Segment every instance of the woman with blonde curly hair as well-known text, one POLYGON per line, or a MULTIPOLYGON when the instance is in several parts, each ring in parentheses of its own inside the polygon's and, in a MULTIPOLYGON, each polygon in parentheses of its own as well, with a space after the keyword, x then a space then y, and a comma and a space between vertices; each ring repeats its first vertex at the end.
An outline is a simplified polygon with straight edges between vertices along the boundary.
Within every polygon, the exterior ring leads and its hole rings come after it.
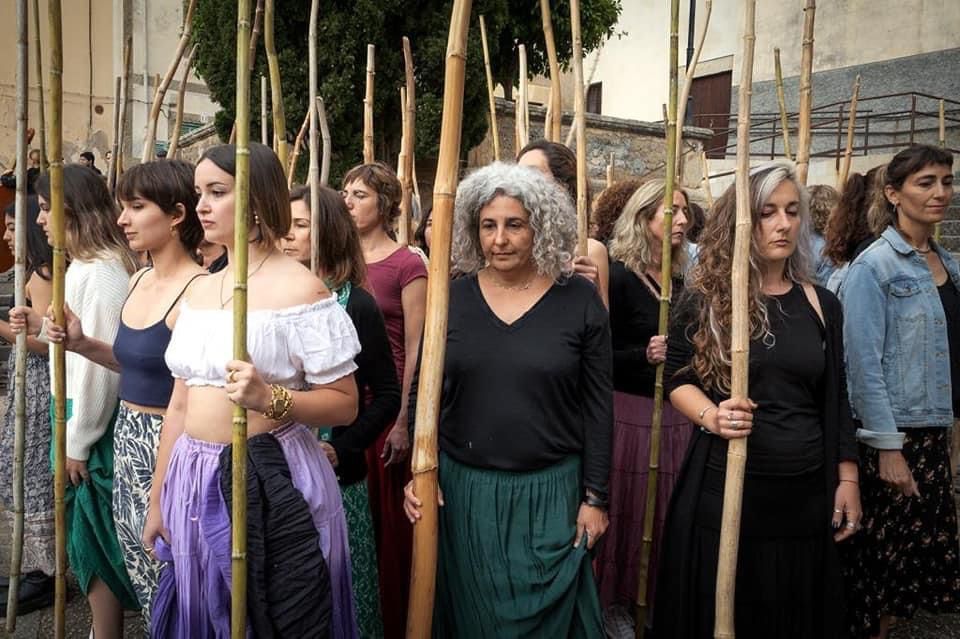
MULTIPOLYGON (((681 190, 674 191, 672 226, 664 229, 665 180, 653 179, 635 188, 613 228, 610 243, 610 315, 613 351, 614 415, 614 441, 610 480, 610 528, 596 563, 601 599, 606 611, 607 626, 632 626, 632 604, 637 594, 639 553, 642 540, 646 499, 655 374, 658 365, 665 360, 666 338, 659 330, 659 309, 661 293, 661 258, 664 233, 668 234, 671 243, 672 297, 676 298, 683 287, 682 275, 686 264, 687 194, 681 190)), ((687 418, 665 401, 663 407, 659 474, 651 570, 648 574, 648 591, 652 600, 659 538, 671 492, 690 436, 691 426, 687 418)))
MULTIPOLYGON (((605 531, 612 417, 611 353, 608 315, 593 284, 573 276, 570 261, 576 242, 576 221, 571 199, 551 180, 526 167, 496 163, 474 173, 460 184, 456 199, 452 261, 462 277, 451 282, 445 365, 439 423, 439 479, 444 506, 440 513, 435 637, 597 637, 602 635, 600 608, 588 553, 605 531)), ((405 508, 411 523, 419 520, 421 503, 407 484, 405 508)), ((415 414, 416 397, 412 393, 410 415, 415 414)))
POLYGON ((675 488, 664 530, 654 618, 654 636, 675 639, 713 637, 716 572, 728 440, 749 436, 737 570, 735 622, 737 637, 829 638, 842 636, 842 588, 836 544, 857 532, 861 514, 858 484, 857 452, 844 375, 842 311, 836 297, 811 282, 810 225, 806 191, 796 180, 793 164, 778 162, 755 167, 749 178, 752 239, 750 248, 748 314, 750 335, 749 397, 730 397, 731 279, 736 197, 734 185, 718 200, 703 234, 698 260, 688 279, 688 289, 675 309, 668 341, 665 384, 671 403, 701 429, 694 435, 675 488))

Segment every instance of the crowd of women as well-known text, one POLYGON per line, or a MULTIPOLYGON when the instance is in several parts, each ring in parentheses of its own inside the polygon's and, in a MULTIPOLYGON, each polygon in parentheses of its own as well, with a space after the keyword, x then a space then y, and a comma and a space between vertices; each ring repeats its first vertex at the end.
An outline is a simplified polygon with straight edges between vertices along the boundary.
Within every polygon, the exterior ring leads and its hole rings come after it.
MULTIPOLYGON (((739 637, 878 638, 919 610, 960 613, 960 556, 952 482, 957 450, 951 435, 960 407, 960 319, 960 266, 933 238, 953 195, 953 156, 937 147, 911 146, 866 176, 854 175, 842 191, 800 185, 791 163, 765 163, 750 172, 749 397, 730 397, 731 279, 736 197, 731 186, 706 213, 680 188, 668 203, 663 179, 623 180, 604 189, 594 202, 589 250, 576 257, 576 157, 563 145, 538 140, 520 151, 516 163, 493 163, 465 176, 455 200, 448 321, 439 424, 440 520, 433 632, 436 637, 634 636, 632 612, 640 580, 645 578, 655 638, 711 637, 728 440, 749 436, 736 588, 736 629, 739 637), (651 443, 655 371, 663 365, 665 390, 650 566, 640 560, 651 443), (671 325, 665 335, 658 324, 663 259, 673 272, 671 325)), ((94 172, 75 164, 63 169, 68 264, 64 326, 50 319, 49 179, 40 176, 28 205, 28 306, 14 308, 0 338, 28 332, 24 609, 49 604, 53 556, 48 343, 63 342, 67 352, 67 547, 70 566, 93 611, 93 637, 121 637, 124 610, 140 610, 153 637, 227 637, 230 623, 232 462, 230 417, 235 404, 248 409, 248 625, 254 636, 399 637, 405 635, 413 534, 422 505, 410 482, 409 452, 416 405, 431 229, 430 210, 422 214, 413 248, 394 240, 401 190, 394 171, 380 163, 357 166, 344 175, 341 191, 287 187, 282 167, 270 148, 254 143, 251 147, 247 361, 232 359, 235 147, 211 147, 195 166, 172 159, 141 164, 124 172, 113 195, 94 172), (319 217, 320 236, 311 235, 311 216, 319 217)), ((9 410, 0 435, 0 471, 9 474, 14 412, 9 410)), ((10 477, 0 477, 0 497, 10 503, 10 477)), ((5 239, 12 243, 14 218, 7 210, 5 239)))

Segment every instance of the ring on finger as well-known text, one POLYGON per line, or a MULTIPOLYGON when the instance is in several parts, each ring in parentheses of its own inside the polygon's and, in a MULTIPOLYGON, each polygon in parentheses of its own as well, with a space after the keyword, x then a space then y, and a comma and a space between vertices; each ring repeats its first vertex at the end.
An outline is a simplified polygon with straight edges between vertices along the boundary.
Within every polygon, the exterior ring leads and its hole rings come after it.
POLYGON ((734 430, 740 430, 740 421, 738 420, 731 420, 730 423, 730 428, 734 430))
POLYGON ((235 383, 236 379, 236 371, 234 370, 230 370, 227 375, 226 380, 229 383, 235 383))
POLYGON ((858 524, 852 521, 848 521, 845 525, 847 529, 856 529, 858 524))

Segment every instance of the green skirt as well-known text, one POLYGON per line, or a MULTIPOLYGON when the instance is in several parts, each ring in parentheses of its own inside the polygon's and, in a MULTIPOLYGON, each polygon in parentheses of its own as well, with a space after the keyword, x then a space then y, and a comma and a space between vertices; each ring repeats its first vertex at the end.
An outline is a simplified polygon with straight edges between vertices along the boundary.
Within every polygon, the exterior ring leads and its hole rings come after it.
MULTIPOLYGON (((71 570, 74 574, 83 593, 87 594, 94 577, 103 580, 126 610, 139 610, 140 606, 127 572, 119 544, 113 519, 112 504, 113 482, 113 433, 117 413, 115 409, 105 433, 90 449, 87 465, 89 480, 75 487, 67 479, 65 490, 65 510, 67 534, 67 553, 71 570)), ((70 418, 72 411, 72 402, 68 397, 66 411, 66 420, 70 418)), ((55 430, 53 400, 51 396, 51 426, 55 430)), ((51 466, 54 461, 55 431, 51 447, 51 466)))
POLYGON ((362 480, 350 485, 341 487, 350 550, 352 574, 352 587, 357 618, 361 639, 382 639, 384 632, 380 608, 376 551, 372 519, 366 481, 362 480))
POLYGON ((549 637, 594 638, 603 636, 600 606, 589 555, 584 544, 573 548, 581 491, 580 458, 572 457, 540 471, 518 473, 480 469, 463 465, 441 453, 439 479, 446 506, 440 508, 436 604, 434 608, 434 637, 463 639, 480 638, 549 637))

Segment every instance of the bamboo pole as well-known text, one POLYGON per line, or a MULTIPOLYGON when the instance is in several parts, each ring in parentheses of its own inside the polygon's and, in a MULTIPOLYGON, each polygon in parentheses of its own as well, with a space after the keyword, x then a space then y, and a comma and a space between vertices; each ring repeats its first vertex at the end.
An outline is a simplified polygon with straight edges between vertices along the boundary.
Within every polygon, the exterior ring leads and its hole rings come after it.
POLYGON ((324 102, 322 97, 317 97, 316 104, 317 117, 319 122, 321 136, 322 148, 319 181, 322 186, 327 186, 328 184, 332 151, 332 142, 324 102))
MULTIPOLYGON (((16 0, 17 51, 16 62, 16 156, 15 175, 16 181, 14 247, 14 304, 19 307, 26 304, 25 292, 26 276, 25 264, 26 252, 26 233, 27 131, 29 80, 28 75, 28 13, 26 0, 16 0)), ((24 461, 26 406, 25 394, 27 345, 25 331, 16 335, 15 346, 16 350, 12 401, 15 417, 12 483, 14 517, 6 613, 6 631, 9 635, 15 631, 24 541, 24 461)))
MULTIPOLYGON (((309 163, 308 182, 310 189, 311 237, 315 238, 319 237, 319 188, 320 184, 319 167, 318 123, 317 102, 318 98, 317 89, 317 26, 319 10, 319 0, 311 0, 310 20, 308 34, 309 103, 308 110, 310 120, 309 139, 309 163)), ((314 274, 318 273, 319 261, 317 250, 318 242, 311 242, 311 269, 314 274)))
POLYGON ((302 146, 303 140, 310 122, 310 109, 308 104, 308 108, 301 125, 295 138, 287 169, 287 180, 288 188, 292 187, 296 165, 300 155, 300 150, 302 146))
POLYGON ((397 230, 397 242, 405 246, 409 244, 409 219, 410 195, 406 185, 408 179, 405 173, 407 161, 407 114, 406 110, 407 92, 405 85, 399 87, 401 110, 401 134, 400 149, 397 162, 397 177, 401 185, 400 215, 398 219, 397 230))
POLYGON ((162 80, 156 90, 147 125, 141 162, 146 162, 155 159, 155 144, 157 123, 164 97, 189 43, 192 30, 192 20, 197 0, 190 0, 184 15, 180 38, 172 60, 165 73, 162 80))
MULTIPOLYGON (((945 100, 941 98, 938 104, 938 137, 939 145, 942 149, 946 147, 945 132, 945 100)), ((941 224, 937 223, 935 227, 934 236, 934 240, 939 243, 941 239, 941 224)))
POLYGON ((788 160, 792 160, 788 115, 787 113, 782 70, 779 47, 774 47, 775 74, 775 78, 780 118, 783 138, 784 150, 784 155, 788 160))
POLYGON ((364 101, 363 138, 363 155, 364 163, 369 164, 375 162, 374 143, 374 91, 375 69, 375 45, 367 44, 366 84, 364 101))
POLYGON ((560 81, 560 72, 552 23, 550 0, 540 0, 541 15, 548 60, 551 86, 548 110, 549 116, 546 121, 544 138, 551 141, 559 142, 561 138, 562 110, 562 95, 560 81))
POLYGON ((413 160, 415 144, 415 119, 416 115, 414 69, 411 49, 409 40, 405 35, 402 40, 405 71, 405 87, 401 87, 403 95, 402 107, 403 113, 403 125, 401 157, 402 166, 398 168, 401 174, 402 197, 400 208, 400 222, 398 238, 399 242, 404 245, 409 244, 410 229, 412 217, 413 173, 413 160))
MULTIPOLYGON (((55 323, 64 326, 65 277, 66 265, 62 145, 63 75, 63 50, 61 4, 60 0, 48 0, 49 59, 50 85, 50 128, 49 132, 50 156, 50 217, 53 243, 52 305, 55 323)), ((55 592, 54 636, 58 639, 65 637, 66 588, 66 573, 67 567, 65 493, 66 479, 66 398, 65 351, 63 343, 56 343, 52 345, 53 355, 54 439, 55 559, 56 563, 55 592)))
POLYGON ((500 145, 494 93, 494 86, 490 61, 485 22, 484 16, 480 14, 479 18, 486 79, 488 96, 489 108, 490 127, 494 150, 494 160, 499 161, 501 156, 500 151, 500 145))
POLYGON ((132 57, 132 37, 128 35, 124 42, 120 97, 121 102, 120 111, 120 118, 118 130, 118 148, 114 156, 114 172, 111 177, 112 193, 118 180, 124 169, 125 143, 127 128, 127 98, 132 57))
POLYGON ((38 123, 39 147, 41 159, 40 166, 40 174, 46 173, 48 164, 47 139, 46 141, 45 103, 46 97, 44 89, 40 21, 39 0, 32 0, 32 20, 34 28, 34 66, 38 89, 38 123))
POLYGON ((529 143, 529 132, 528 127, 529 115, 527 107, 527 93, 528 89, 527 68, 527 60, 525 46, 521 43, 518 47, 519 63, 518 91, 517 98, 515 102, 515 149, 517 153, 529 143))
POLYGON ((288 153, 285 112, 283 101, 281 75, 279 61, 275 46, 274 33, 274 0, 266 0, 264 19, 264 44, 266 49, 271 89, 271 105, 273 121, 273 129, 276 142, 275 151, 280 161, 282 166, 286 166, 288 153))
POLYGON ((800 75, 799 96, 799 125, 797 159, 797 176, 800 183, 806 186, 808 173, 811 142, 812 77, 814 31, 816 4, 815 0, 805 0, 804 13, 804 23, 800 75))
MULTIPOLYGON (((251 11, 250 0, 238 0, 236 83, 236 128, 237 132, 235 186, 234 280, 233 303, 233 358, 240 360, 249 360, 246 342, 247 330, 248 224, 250 178, 249 147, 250 73, 248 56, 251 25, 251 11)), ((247 410, 238 405, 233 409, 232 458, 232 541, 231 568, 231 634, 234 639, 246 639, 247 540, 247 498, 246 482, 247 410)))
POLYGON ((446 57, 441 133, 433 200, 433 236, 429 271, 423 346, 423 358, 417 396, 416 423, 411 462, 414 490, 422 503, 421 518, 414 527, 413 559, 406 635, 407 639, 426 639, 431 637, 436 571, 438 523, 437 444, 437 429, 446 343, 449 290, 449 272, 454 200, 458 179, 461 141, 463 100, 468 34, 472 0, 454 0, 452 10, 446 57))
MULTIPOLYGON (((678 133, 678 46, 679 0, 671 0, 668 71, 669 75, 669 103, 666 122, 666 148, 665 187, 663 205, 663 227, 661 249, 661 273, 658 327, 658 335, 666 335, 668 326, 672 281, 672 236, 673 200, 677 173, 678 133)), ((664 393, 663 380, 665 364, 661 363, 656 367, 653 412, 652 411, 647 482, 647 495, 641 545, 638 566, 638 588, 636 596, 636 613, 635 636, 642 639, 646 631, 649 563, 652 548, 660 455, 664 393)))
POLYGON ((261 143, 265 145, 269 145, 268 116, 267 110, 268 96, 267 79, 265 75, 261 74, 260 79, 260 107, 261 143))
MULTIPOLYGON (((587 86, 591 84, 597 69, 600 56, 600 51, 597 51, 594 56, 590 74, 587 80, 583 85, 585 91, 587 86)), ((569 147, 572 143, 578 127, 575 119, 573 125, 569 128, 567 136, 564 144, 569 147)))
POLYGON ((606 189, 613 185, 614 181, 613 177, 614 175, 614 166, 615 154, 610 152, 609 161, 606 168, 606 189))
POLYGON ((855 127, 857 108, 860 89, 860 76, 858 73, 853 86, 848 122, 846 144, 842 166, 838 177, 837 186, 837 190, 842 190, 843 186, 846 182, 850 170, 855 131, 855 127))
POLYGON ((115 79, 112 124, 111 128, 112 132, 111 153, 110 161, 107 164, 107 170, 106 174, 107 178, 108 189, 112 194, 115 190, 116 178, 116 162, 118 158, 120 118, 121 114, 120 109, 122 80, 121 76, 116 76, 115 79))
MULTIPOLYGON (((683 127, 685 120, 687 103, 694 79, 695 73, 705 41, 712 12, 712 0, 705 0, 705 8, 704 23, 696 44, 691 61, 686 70, 684 83, 678 99, 676 115, 677 124, 676 147, 675 155, 677 166, 677 175, 681 174, 680 164, 684 154, 682 150, 683 138, 683 127)), ((696 0, 689 0, 695 3, 696 0)))
POLYGON ((179 142, 183 121, 184 107, 186 88, 193 58, 197 48, 195 44, 188 53, 183 63, 178 91, 176 112, 175 117, 174 129, 169 141, 168 156, 171 159, 175 159, 179 149, 179 142))
MULTIPOLYGON (((750 141, 749 137, 755 32, 755 0, 746 0, 744 15, 744 43, 739 86, 736 182, 736 219, 731 279, 732 295, 731 342, 731 398, 744 398, 748 397, 749 351, 750 342, 749 295, 750 249, 752 230, 749 173, 750 141)), ((736 438, 728 442, 716 588, 715 639, 732 639, 735 635, 735 588, 743 487, 747 452, 747 438, 736 438)))
POLYGON ((709 167, 705 151, 701 148, 699 155, 702 175, 701 183, 708 209, 713 208, 714 200, 712 193, 710 184, 709 167))
POLYGON ((257 0, 254 14, 254 18, 248 50, 249 60, 249 68, 251 73, 255 72, 256 60, 256 55, 259 36, 262 30, 265 9, 264 4, 265 0, 257 0))
POLYGON ((583 54, 581 30, 580 0, 570 0, 571 22, 571 28, 573 43, 573 50, 571 62, 573 69, 574 81, 576 136, 577 178, 577 224, 578 234, 577 255, 587 255, 588 222, 586 194, 587 188, 585 108, 585 95, 582 62, 583 54))

